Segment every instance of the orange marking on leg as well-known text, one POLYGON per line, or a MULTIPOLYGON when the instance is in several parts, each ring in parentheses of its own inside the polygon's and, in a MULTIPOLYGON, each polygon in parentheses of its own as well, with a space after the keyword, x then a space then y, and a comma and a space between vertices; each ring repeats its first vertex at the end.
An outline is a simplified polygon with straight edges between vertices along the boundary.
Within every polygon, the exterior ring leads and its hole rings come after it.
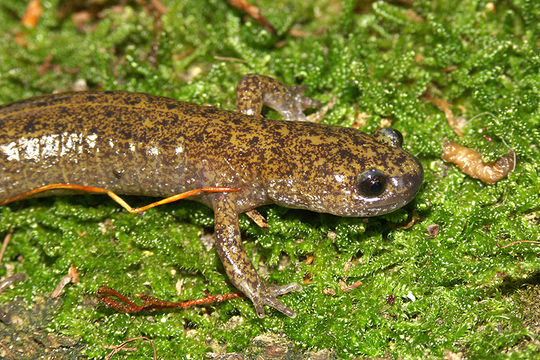
POLYGON ((16 196, 12 197, 0 202, 0 205, 4 205, 42 192, 58 189, 82 191, 107 194, 111 198, 130 213, 139 213, 151 208, 161 205, 177 201, 192 196, 196 195, 202 192, 233 192, 240 191, 240 188, 216 187, 209 187, 196 189, 188 191, 168 197, 139 208, 133 208, 123 200, 120 196, 109 190, 103 188, 71 184, 51 184, 37 188, 16 196))
MULTIPOLYGON (((137 213, 142 212, 153 207, 177 201, 192 196, 196 195, 202 192, 234 192, 242 190, 239 188, 215 187, 206 187, 208 188, 203 188, 191 190, 186 192, 174 195, 160 200, 142 207, 133 209, 126 209, 132 213, 137 213)), ((116 200, 111 194, 109 194, 112 198, 116 200)))
POLYGON ((73 190, 90 192, 103 193, 107 193, 108 190, 101 188, 84 186, 80 185, 70 184, 49 184, 51 185, 46 185, 29 191, 19 195, 12 197, 0 202, 0 205, 4 205, 12 202, 17 201, 36 194, 47 191, 52 190, 58 189, 73 190))

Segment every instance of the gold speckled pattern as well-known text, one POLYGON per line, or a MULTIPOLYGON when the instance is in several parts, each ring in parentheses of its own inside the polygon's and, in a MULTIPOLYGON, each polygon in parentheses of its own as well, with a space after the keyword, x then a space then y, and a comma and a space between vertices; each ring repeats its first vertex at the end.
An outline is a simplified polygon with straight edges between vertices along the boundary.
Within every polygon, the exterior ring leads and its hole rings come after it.
POLYGON ((271 105, 288 118, 295 118, 299 110, 319 103, 302 95, 302 88, 289 87, 267 77, 249 74, 239 83, 237 95, 239 112, 231 112, 146 94, 121 92, 86 92, 49 95, 22 101, 0 107, 0 201, 47 184, 66 183, 106 188, 116 193, 166 197, 192 189, 215 186, 242 188, 239 192, 201 195, 198 200, 214 208, 216 221, 217 249, 231 282, 252 300, 260 317, 264 315, 264 305, 269 305, 290 316, 295 313, 277 300, 276 296, 301 288, 295 283, 279 287, 266 286, 257 274, 243 248, 237 222, 238 213, 269 203, 345 216, 373 216, 391 211, 409 202, 418 190, 423 178, 423 169, 416 159, 404 151, 354 129, 327 126, 299 121, 276 121, 260 117, 261 102, 271 105), (383 192, 376 196, 366 197, 357 187, 359 175, 370 169, 376 169, 384 174, 387 180, 383 192))

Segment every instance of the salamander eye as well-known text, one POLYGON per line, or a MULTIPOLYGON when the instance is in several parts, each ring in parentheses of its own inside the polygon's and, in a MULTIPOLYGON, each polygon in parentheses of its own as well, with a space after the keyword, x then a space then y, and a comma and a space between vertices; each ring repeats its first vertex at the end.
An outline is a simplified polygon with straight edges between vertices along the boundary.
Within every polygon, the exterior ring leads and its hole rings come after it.
POLYGON ((395 129, 386 127, 387 128, 382 128, 376 131, 373 135, 373 137, 382 142, 390 146, 394 147, 401 148, 403 143, 403 137, 401 133, 395 129))
POLYGON ((361 194, 367 197, 374 197, 379 195, 385 190, 387 181, 387 176, 379 170, 375 169, 371 169, 364 172, 359 176, 358 181, 357 187, 361 194))

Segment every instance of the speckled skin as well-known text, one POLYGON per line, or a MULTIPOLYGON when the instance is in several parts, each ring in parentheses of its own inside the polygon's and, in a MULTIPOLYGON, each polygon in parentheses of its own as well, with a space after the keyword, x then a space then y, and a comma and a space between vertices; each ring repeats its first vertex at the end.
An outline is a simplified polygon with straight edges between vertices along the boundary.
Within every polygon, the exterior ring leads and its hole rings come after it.
POLYGON ((305 120, 302 109, 319 103, 302 95, 303 88, 287 86, 264 76, 249 74, 239 82, 237 94, 239 112, 232 112, 145 94, 121 92, 82 92, 43 96, 6 105, 0 108, 0 202, 29 190, 49 184, 64 183, 106 188, 116 193, 166 197, 192 189, 217 186, 242 189, 237 192, 204 194, 195 198, 213 208, 215 213, 216 248, 231 282, 251 299, 259 316, 264 316, 264 305, 269 305, 289 316, 295 316, 295 312, 277 300, 278 296, 301 288, 297 283, 280 286, 265 286, 244 250, 238 225, 238 214, 264 204, 270 203, 345 216, 373 216, 389 212, 404 205, 414 197, 423 179, 423 171, 420 162, 380 134, 374 138, 354 129, 326 126, 307 122, 270 120, 259 115, 263 102, 271 105, 288 119, 305 120), (357 187, 358 176, 369 169, 378 169, 388 177, 383 192, 375 196, 365 196, 357 187))

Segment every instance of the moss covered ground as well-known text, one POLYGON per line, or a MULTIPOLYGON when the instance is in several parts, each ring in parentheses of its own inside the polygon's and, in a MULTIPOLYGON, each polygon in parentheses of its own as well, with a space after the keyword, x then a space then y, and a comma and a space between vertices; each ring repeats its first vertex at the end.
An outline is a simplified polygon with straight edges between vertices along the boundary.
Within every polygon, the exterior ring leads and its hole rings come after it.
MULTIPOLYGON (((0 268, 0 278, 21 271, 29 278, 0 293, 1 308, 17 320, 10 325, 0 322, 0 341, 20 358, 103 358, 112 350, 105 348, 139 336, 151 338, 161 359, 202 358, 207 354, 246 353, 251 357, 271 355, 252 349, 253 337, 278 336, 295 346, 294 359, 309 351, 330 358, 438 359, 442 358, 495 359, 530 359, 540 357, 540 246, 529 242, 501 248, 514 241, 539 239, 540 49, 540 2, 532 0, 394 1, 253 1, 278 31, 274 36, 225 1, 162 0, 168 11, 157 21, 144 2, 42 0, 43 13, 36 27, 28 30, 19 23, 28 1, 0 1, 0 104, 84 85, 92 89, 118 89, 151 93, 233 110, 235 84, 244 74, 252 72, 273 76, 287 83, 307 85, 307 94, 324 102, 336 96, 337 102, 324 119, 324 123, 357 127, 369 133, 388 122, 404 134, 406 149, 421 160, 426 172, 424 185, 413 203, 389 215, 367 219, 343 218, 271 206, 259 210, 269 221, 269 229, 260 229, 244 215, 239 222, 250 257, 270 283, 302 282, 305 290, 282 297, 299 315, 293 320, 271 310, 265 319, 258 319, 249 301, 242 299, 179 311, 165 311, 135 315, 119 314, 99 304, 94 294, 100 285, 108 285, 127 294, 143 293, 174 301, 233 292, 214 249, 208 249, 201 238, 212 234, 213 216, 211 209, 189 201, 158 207, 138 216, 129 214, 106 197, 90 195, 29 200, 0 207, 0 240, 13 228, 13 235, 0 268), (517 167, 507 178, 492 186, 473 179, 441 160, 441 146, 448 139, 479 150, 488 163, 513 149, 517 155, 517 167), (454 114, 467 119, 462 138, 454 134, 441 110, 428 100, 430 96, 446 100, 454 114), (67 286, 58 301, 47 298, 72 264, 81 272, 80 282, 67 286)), ((151 359, 151 345, 141 342, 136 350, 117 354, 114 358, 151 359)), ((132 204, 146 204, 152 199, 128 198, 132 204)), ((280 118, 276 112, 264 110, 267 117, 280 118)))

